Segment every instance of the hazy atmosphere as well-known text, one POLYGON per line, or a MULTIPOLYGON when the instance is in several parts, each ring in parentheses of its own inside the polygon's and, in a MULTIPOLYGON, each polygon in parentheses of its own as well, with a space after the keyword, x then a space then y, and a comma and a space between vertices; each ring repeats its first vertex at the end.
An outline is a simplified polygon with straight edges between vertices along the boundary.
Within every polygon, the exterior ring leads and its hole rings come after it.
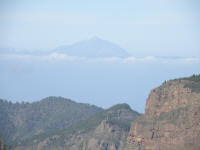
POLYGON ((142 0, 138 1, 132 0, 123 1, 105 0, 97 1, 87 0, 83 1, 77 0, 72 1, 56 0, 58 1, 45 0, 41 1, 37 0, 32 1, 20 0, 16 1, 10 0, 0 0, 0 98, 9 100, 14 102, 19 101, 24 101, 28 102, 37 101, 48 96, 62 96, 79 102, 93 104, 101 107, 106 108, 118 103, 127 103, 135 110, 142 113, 144 112, 145 104, 150 90, 158 86, 166 80, 200 73, 200 1, 196 0, 142 0))
POLYGON ((200 150, 200 0, 127 0, 121 1, 113 0, 0 0, 0 150, 200 150))

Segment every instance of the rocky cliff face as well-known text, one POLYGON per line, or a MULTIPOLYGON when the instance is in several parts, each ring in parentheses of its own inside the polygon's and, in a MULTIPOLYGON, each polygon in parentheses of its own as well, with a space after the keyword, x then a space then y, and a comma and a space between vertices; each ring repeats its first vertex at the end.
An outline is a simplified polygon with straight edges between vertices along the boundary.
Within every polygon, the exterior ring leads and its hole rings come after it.
POLYGON ((103 111, 99 113, 87 120, 79 123, 78 125, 67 129, 60 132, 57 132, 47 136, 43 135, 39 135, 23 142, 14 148, 16 150, 123 150, 126 144, 126 140, 131 124, 139 115, 138 113, 130 109, 130 107, 126 104, 119 104, 107 110, 103 111))
MULTIPOLYGON (((200 89, 199 91, 200 84, 200 80, 195 80, 191 77, 189 78, 185 78, 169 81, 164 83, 159 87, 152 90, 147 100, 145 114, 133 123, 127 139, 127 150, 200 150, 200 89)), ((195 79, 200 78, 198 75, 195 79)))

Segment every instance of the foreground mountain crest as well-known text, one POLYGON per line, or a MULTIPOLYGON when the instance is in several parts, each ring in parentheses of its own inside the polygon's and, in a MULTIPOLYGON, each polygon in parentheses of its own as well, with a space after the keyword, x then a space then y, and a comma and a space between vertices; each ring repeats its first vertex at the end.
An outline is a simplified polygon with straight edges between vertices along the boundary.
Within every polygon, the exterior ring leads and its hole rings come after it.
POLYGON ((137 121, 134 122, 129 133, 127 140, 127 149, 130 150, 196 150, 200 148, 200 111, 200 76, 195 75, 188 78, 182 78, 174 80, 169 81, 164 83, 159 87, 152 90, 147 100, 144 116, 140 117, 137 121))

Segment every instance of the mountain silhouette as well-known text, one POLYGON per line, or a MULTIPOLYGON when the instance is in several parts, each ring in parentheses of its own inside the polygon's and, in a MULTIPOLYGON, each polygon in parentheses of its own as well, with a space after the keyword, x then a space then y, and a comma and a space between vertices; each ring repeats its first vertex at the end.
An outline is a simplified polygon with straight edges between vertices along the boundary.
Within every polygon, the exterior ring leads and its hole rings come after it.
POLYGON ((87 40, 80 41, 71 45, 65 45, 58 47, 57 48, 53 50, 53 52, 58 53, 63 53, 72 56, 77 56, 84 57, 93 58, 116 57, 127 57, 129 56, 128 52, 116 44, 115 44, 111 42, 107 41, 95 36, 87 40))

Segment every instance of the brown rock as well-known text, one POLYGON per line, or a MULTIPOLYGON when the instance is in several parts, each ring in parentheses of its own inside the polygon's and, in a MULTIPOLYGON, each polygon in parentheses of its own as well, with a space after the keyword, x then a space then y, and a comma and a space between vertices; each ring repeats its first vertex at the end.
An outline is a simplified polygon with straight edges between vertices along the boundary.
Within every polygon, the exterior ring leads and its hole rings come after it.
POLYGON ((145 111, 145 114, 133 123, 127 139, 127 150, 197 150, 200 146, 200 92, 193 92, 192 89, 186 87, 185 85, 189 84, 194 81, 184 80, 176 80, 165 83, 161 86, 152 90, 147 100, 145 111))

